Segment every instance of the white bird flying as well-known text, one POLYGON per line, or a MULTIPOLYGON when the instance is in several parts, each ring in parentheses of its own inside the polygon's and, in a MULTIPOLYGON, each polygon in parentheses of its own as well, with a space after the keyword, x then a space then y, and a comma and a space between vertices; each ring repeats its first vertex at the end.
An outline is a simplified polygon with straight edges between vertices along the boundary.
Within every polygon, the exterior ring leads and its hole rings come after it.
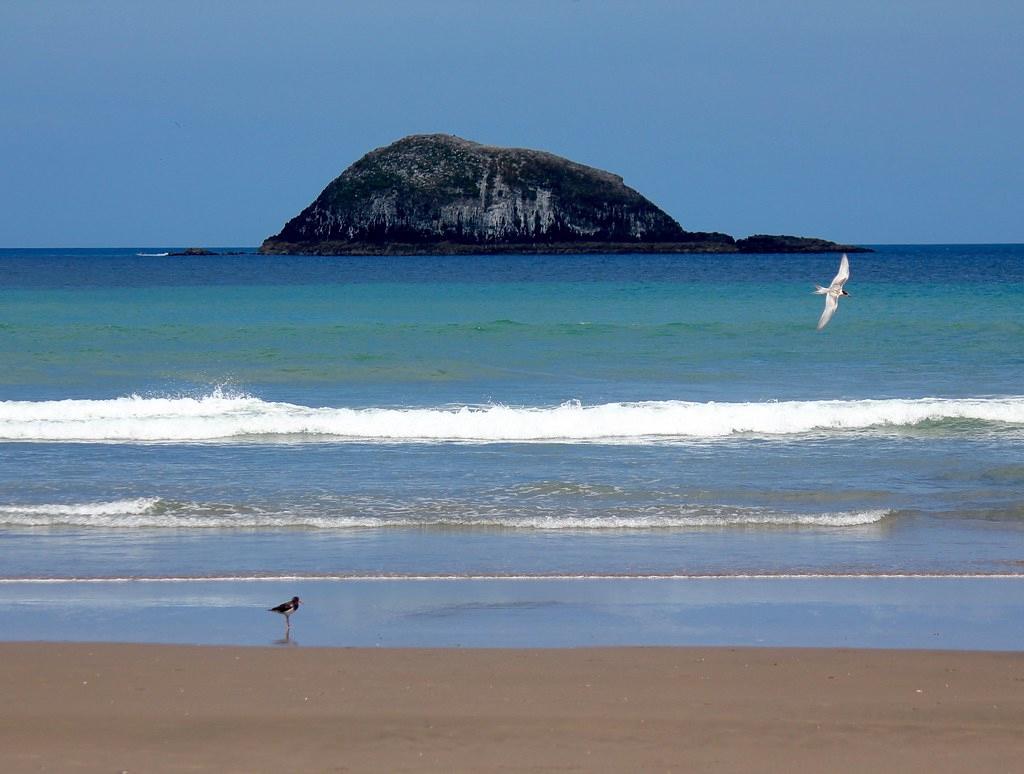
POLYGON ((819 331, 825 327, 837 309, 839 297, 850 295, 842 288, 849 278, 849 261, 845 252, 842 256, 838 272, 828 288, 816 285, 815 293, 825 295, 825 306, 817 325, 819 331))

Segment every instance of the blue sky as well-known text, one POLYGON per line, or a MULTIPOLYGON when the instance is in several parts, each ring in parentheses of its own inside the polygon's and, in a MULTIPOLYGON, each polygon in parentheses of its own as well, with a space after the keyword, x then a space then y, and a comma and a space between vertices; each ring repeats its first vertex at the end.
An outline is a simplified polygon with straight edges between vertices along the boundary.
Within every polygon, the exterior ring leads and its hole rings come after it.
POLYGON ((347 166, 367 151, 414 132, 446 132, 489 144, 539 148, 615 172, 691 230, 810 235, 857 243, 1024 242, 1024 2, 750 1, 473 0, 316 2, 85 0, 3 0, 0 11, 0 246, 70 246, 255 245, 277 230, 347 166))

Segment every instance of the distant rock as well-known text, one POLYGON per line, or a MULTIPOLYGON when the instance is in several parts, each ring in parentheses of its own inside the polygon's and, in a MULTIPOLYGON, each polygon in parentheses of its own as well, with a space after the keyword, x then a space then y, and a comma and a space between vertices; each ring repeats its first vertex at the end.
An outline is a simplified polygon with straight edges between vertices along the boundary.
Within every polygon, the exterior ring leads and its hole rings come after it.
POLYGON ((249 254, 245 251, 213 251, 206 248, 191 247, 184 250, 185 251, 167 253, 170 256, 231 256, 249 254))
MULTIPOLYGON (((622 253, 739 252, 735 238, 718 232, 690 232, 614 174, 542 151, 486 146, 447 134, 413 135, 366 154, 330 183, 310 205, 289 221, 279 233, 263 241, 261 253, 348 254, 557 253, 622 253)), ((823 240, 810 240, 819 245, 834 245, 823 240)))
POLYGON ((824 239, 783 235, 755 235, 735 241, 737 248, 742 253, 807 253, 840 252, 856 253, 873 251, 868 248, 858 246, 838 244, 824 239))
POLYGON ((184 249, 184 251, 168 253, 172 256, 210 256, 218 254, 205 248, 192 247, 184 249))

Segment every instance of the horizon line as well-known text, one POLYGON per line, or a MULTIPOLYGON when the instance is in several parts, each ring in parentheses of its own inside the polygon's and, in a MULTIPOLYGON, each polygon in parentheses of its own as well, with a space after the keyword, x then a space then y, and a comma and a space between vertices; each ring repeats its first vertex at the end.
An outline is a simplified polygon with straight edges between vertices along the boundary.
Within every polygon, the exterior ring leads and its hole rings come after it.
MULTIPOLYGON (((12 251, 17 250, 100 250, 104 249, 119 250, 144 249, 182 249, 197 248, 214 250, 235 249, 245 249, 258 250, 261 244, 223 244, 219 245, 209 244, 163 244, 112 245, 106 244, 80 245, 46 245, 28 246, 22 245, 0 246, 0 250, 12 251)), ((943 247, 1024 246, 1023 241, 969 242, 850 242, 856 246, 869 247, 943 247)), ((335 256, 325 255, 309 255, 295 254, 291 257, 381 257, 373 255, 362 256, 354 255, 335 256)), ((407 257, 443 257, 447 254, 425 254, 407 257)), ((742 255, 745 253, 720 253, 724 255, 742 255)), ((703 253, 682 253, 678 255, 699 255, 703 253)), ((777 253, 781 254, 812 254, 810 253, 777 253)), ((500 255, 514 255, 514 253, 503 253, 500 255)), ((660 253, 650 253, 655 256, 660 253)))

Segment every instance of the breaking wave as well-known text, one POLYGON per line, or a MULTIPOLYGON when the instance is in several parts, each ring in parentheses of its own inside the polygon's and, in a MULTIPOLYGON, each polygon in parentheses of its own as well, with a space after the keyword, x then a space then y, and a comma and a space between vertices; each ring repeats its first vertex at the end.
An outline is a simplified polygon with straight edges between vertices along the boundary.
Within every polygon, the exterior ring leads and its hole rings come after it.
POLYGON ((509 507, 484 503, 472 504, 449 501, 400 503, 378 502, 375 508, 356 498, 348 508, 301 507, 282 509, 214 503, 195 503, 153 498, 137 498, 117 501, 73 504, 0 505, 0 526, 20 528, 59 527, 117 529, 143 528, 164 529, 291 529, 414 528, 483 528, 525 530, 645 530, 657 529, 764 527, 855 527, 879 523, 894 512, 883 509, 844 512, 798 513, 765 508, 715 505, 647 505, 630 508, 594 509, 509 507))
POLYGON ((547 407, 518 407, 494 405, 417 408, 368 408, 314 407, 266 401, 250 395, 230 395, 217 391, 203 397, 144 397, 136 395, 105 400, 0 401, 0 440, 13 441, 195 442, 237 440, 316 440, 409 442, 438 441, 501 442, 609 442, 642 443, 658 440, 720 438, 738 434, 776 436, 882 428, 924 427, 935 431, 963 429, 964 424, 1024 425, 1024 397, 947 399, 937 398, 753 402, 714 402, 660 401, 583 405, 574 401, 547 407))

